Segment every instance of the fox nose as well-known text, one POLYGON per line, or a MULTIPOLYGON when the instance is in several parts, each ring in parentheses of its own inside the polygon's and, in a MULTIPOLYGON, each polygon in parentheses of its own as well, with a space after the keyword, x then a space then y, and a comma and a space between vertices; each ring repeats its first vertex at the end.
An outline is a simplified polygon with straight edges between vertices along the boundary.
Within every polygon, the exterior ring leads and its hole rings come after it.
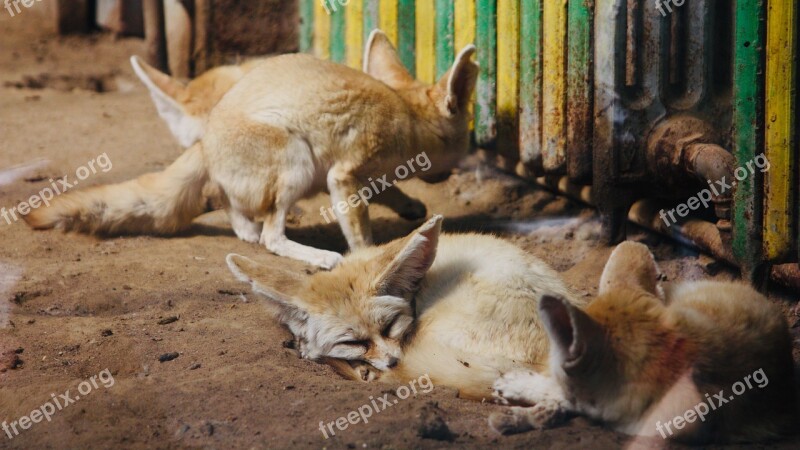
POLYGON ((399 361, 399 359, 395 357, 390 357, 387 363, 387 367, 390 369, 394 368, 398 365, 399 361))

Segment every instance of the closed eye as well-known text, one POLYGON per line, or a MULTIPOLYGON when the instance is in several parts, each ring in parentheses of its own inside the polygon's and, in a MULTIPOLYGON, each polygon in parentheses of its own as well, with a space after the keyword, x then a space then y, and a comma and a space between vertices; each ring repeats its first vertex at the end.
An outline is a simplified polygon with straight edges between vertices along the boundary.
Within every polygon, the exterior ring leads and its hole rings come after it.
POLYGON ((346 341, 342 341, 337 343, 337 345, 358 346, 365 347, 365 348, 369 347, 371 341, 367 340, 348 340, 346 341))
POLYGON ((395 316, 386 324, 381 332, 381 336, 388 337, 393 327, 400 315, 399 314, 395 316))

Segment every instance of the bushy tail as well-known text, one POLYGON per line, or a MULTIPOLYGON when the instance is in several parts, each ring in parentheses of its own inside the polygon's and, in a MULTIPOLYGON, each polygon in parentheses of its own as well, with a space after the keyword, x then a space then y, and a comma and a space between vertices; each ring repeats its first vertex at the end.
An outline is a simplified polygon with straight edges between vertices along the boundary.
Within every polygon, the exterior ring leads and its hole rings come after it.
POLYGON ((24 218, 33 229, 59 228, 89 233, 110 234, 170 234, 187 227, 195 217, 204 212, 206 202, 201 192, 208 178, 200 143, 196 143, 182 154, 177 160, 162 172, 146 174, 136 179, 117 184, 94 187, 86 190, 66 193, 52 200, 50 206, 34 210, 24 218))

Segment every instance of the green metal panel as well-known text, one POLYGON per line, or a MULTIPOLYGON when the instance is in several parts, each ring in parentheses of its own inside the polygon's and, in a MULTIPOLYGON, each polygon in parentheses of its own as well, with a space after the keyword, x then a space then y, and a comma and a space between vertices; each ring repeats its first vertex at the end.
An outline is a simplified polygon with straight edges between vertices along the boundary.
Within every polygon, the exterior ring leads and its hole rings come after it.
POLYGON ((413 76, 416 72, 415 37, 416 24, 415 19, 415 0, 398 0, 398 41, 397 45, 400 58, 403 63, 413 76))
POLYGON ((539 175, 542 169, 541 142, 541 126, 542 52, 542 0, 521 0, 520 45, 520 156, 522 161, 533 174, 539 175))
POLYGON ((478 145, 487 146, 494 144, 497 133, 496 117, 497 75, 496 40, 497 35, 496 22, 496 0, 477 0, 476 6, 477 20, 476 44, 480 69, 477 87, 475 110, 475 135, 478 145))
POLYGON ((300 40, 299 47, 301 52, 311 52, 313 45, 313 35, 314 13, 314 2, 318 0, 300 0, 300 16, 301 20, 300 33, 300 40))
MULTIPOLYGON (((763 149, 764 60, 766 0, 736 0, 734 50, 734 153, 740 166, 751 160, 763 149)), ((733 253, 748 276, 758 276, 756 272, 761 264, 762 201, 760 172, 756 171, 753 175, 742 180, 736 185, 734 195, 733 228, 733 253)))
POLYGON ((575 182, 587 182, 591 179, 592 169, 592 147, 586 144, 591 141, 592 133, 592 63, 593 53, 592 48, 593 8, 590 1, 582 0, 569 0, 568 6, 567 43, 567 133, 566 150, 568 175, 575 182))
POLYGON ((364 22, 363 27, 363 41, 365 46, 368 41, 370 33, 375 29, 379 27, 379 6, 380 0, 363 0, 363 18, 364 22))
MULTIPOLYGON (((346 6, 338 6, 337 10, 331 12, 330 59, 335 62, 344 64, 346 56, 346 26, 346 14, 345 10, 346 6)), ((327 0, 329 4, 337 0, 327 0)))
POLYGON ((436 0, 436 74, 437 78, 441 77, 451 66, 455 57, 454 50, 454 0, 436 0))

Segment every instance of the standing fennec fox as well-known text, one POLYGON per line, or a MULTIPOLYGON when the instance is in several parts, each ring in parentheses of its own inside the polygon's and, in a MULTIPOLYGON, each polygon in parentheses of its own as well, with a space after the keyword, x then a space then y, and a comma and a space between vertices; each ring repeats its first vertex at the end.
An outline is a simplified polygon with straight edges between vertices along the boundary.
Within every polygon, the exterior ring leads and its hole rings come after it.
POLYGON ((512 371, 495 383, 496 396, 511 403, 535 405, 531 408, 513 408, 510 413, 492 415, 489 423, 500 432, 508 433, 552 425, 571 410, 604 422, 624 433, 643 436, 658 436, 692 443, 750 441, 776 438, 796 426, 796 408, 790 335, 781 310, 747 285, 737 283, 704 281, 680 283, 663 292, 658 283, 659 271, 649 250, 642 244, 626 242, 614 249, 601 277, 598 297, 583 311, 556 295, 546 295, 538 306, 551 341, 550 376, 512 371))
POLYGON ((266 298, 275 311, 277 319, 291 331, 302 357, 330 364, 341 374, 352 379, 370 381, 376 378, 391 383, 407 382, 427 374, 435 384, 457 388, 462 397, 476 399, 491 398, 491 385, 502 373, 515 369, 542 370, 547 363, 548 343, 536 306, 544 292, 557 292, 565 298, 573 297, 555 272, 543 262, 513 245, 492 236, 469 234, 440 236, 441 216, 435 216, 410 235, 381 246, 352 251, 332 272, 318 272, 306 278, 259 265, 240 255, 228 255, 228 265, 237 278, 251 284, 254 291, 266 298))
MULTIPOLYGON (((433 178, 450 171, 469 149, 468 105, 476 80, 478 68, 470 59, 476 50, 471 44, 459 53, 451 69, 433 86, 414 80, 402 64, 393 46, 382 32, 374 30, 365 49, 364 72, 302 54, 283 55, 263 60, 230 89, 210 113, 204 136, 163 172, 145 175, 133 181, 71 193, 56 199, 49 208, 40 208, 25 218, 33 228, 60 228, 105 233, 172 233, 184 228, 205 209, 200 191, 209 179, 220 187, 236 235, 247 242, 260 242, 273 252, 325 268, 334 267, 342 258, 338 253, 317 249, 288 240, 285 235, 286 213, 297 200, 327 189, 335 205, 356 196, 368 178, 394 172, 395 167, 424 152, 433 168, 423 176, 433 178)), ((361 202, 343 212, 341 208, 334 208, 350 249, 372 244, 367 205, 361 202)))

